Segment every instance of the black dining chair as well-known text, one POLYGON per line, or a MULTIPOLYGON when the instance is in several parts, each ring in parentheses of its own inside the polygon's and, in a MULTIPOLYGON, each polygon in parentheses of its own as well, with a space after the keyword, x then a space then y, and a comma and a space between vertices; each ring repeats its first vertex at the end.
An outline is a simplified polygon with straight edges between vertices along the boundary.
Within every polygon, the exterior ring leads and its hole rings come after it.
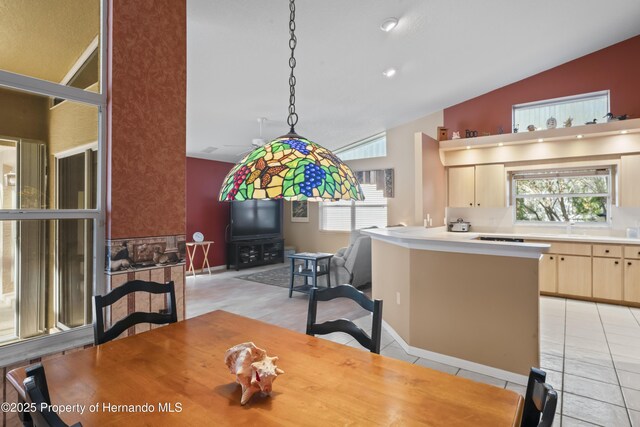
POLYGON ((340 285, 333 288, 323 288, 325 289, 312 288, 309 297, 309 306, 308 311, 306 333, 311 336, 328 334, 335 332, 343 332, 348 334, 355 338, 360 344, 374 353, 380 354, 382 311, 382 300, 371 300, 362 292, 350 285, 340 285), (317 305, 317 301, 329 301, 337 298, 347 298, 353 300, 366 310, 373 313, 372 331, 370 336, 362 329, 349 320, 343 319, 328 321, 320 324, 316 323, 317 305))
POLYGON ((96 345, 103 344, 116 338, 130 327, 140 323, 167 324, 177 322, 177 318, 175 288, 173 281, 163 284, 155 282, 149 282, 138 280, 134 280, 126 283, 114 289, 106 295, 100 296, 101 295, 94 296, 94 341, 96 345), (167 302, 167 308, 158 313, 136 312, 129 314, 123 318, 114 323, 112 318, 112 328, 105 330, 104 324, 104 308, 113 304, 122 298, 134 292, 144 292, 154 294, 166 294, 167 302))
MULTIPOLYGON (((47 427, 69 427, 50 407, 51 403, 44 367, 39 363, 25 368, 26 377, 23 383, 28 403, 34 404, 33 411, 29 412, 23 421, 24 426, 47 427)), ((81 423, 75 423, 72 427, 82 427, 81 423)))
POLYGON ((546 372, 536 368, 531 368, 525 398, 521 427, 551 427, 553 423, 558 398, 557 393, 550 385, 545 382, 546 378, 546 372))

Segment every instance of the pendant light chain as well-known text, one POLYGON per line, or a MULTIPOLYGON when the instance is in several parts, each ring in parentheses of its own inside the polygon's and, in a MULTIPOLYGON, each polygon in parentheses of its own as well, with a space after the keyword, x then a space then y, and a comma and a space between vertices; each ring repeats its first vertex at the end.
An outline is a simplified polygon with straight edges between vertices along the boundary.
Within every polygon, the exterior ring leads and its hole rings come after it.
POLYGON ((295 33, 296 26, 295 21, 295 0, 290 0, 290 15, 289 28, 290 36, 289 45, 291 53, 289 61, 290 73, 289 82, 290 90, 289 105, 287 123, 290 127, 290 133, 295 134, 294 126, 297 124, 298 116, 295 110, 295 90, 296 78, 294 74, 294 70, 296 65, 296 60, 294 54, 295 48, 297 44, 297 39, 295 33))

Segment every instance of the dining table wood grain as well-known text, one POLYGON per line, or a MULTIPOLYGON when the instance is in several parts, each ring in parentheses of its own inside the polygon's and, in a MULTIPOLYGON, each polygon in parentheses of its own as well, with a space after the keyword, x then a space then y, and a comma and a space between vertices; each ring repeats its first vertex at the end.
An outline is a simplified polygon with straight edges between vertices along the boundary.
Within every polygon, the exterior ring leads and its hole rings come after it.
MULTIPOLYGON (((194 426, 198 425, 321 426, 492 426, 518 426, 521 418, 523 399, 516 392, 473 381, 290 330, 245 317, 220 310, 55 358, 43 361, 53 404, 86 405, 85 413, 73 412, 59 414, 68 423, 81 422, 83 426, 194 426), (256 394, 245 407, 240 405, 241 389, 224 363, 224 351, 236 344, 250 341, 267 350, 269 356, 279 356, 278 366, 286 372, 275 380, 271 396, 256 394), (108 405, 145 405, 155 408, 153 412, 108 411, 108 405), (89 411, 90 405, 98 405, 99 410, 89 411)), ((6 377, 24 399, 24 367, 9 371, 6 377)))

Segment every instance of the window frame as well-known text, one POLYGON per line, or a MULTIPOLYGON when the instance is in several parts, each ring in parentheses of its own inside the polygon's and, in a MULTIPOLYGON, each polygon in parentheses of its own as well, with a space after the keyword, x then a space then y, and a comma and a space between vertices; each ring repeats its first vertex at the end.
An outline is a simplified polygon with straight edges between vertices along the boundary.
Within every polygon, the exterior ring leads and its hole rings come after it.
MULTIPOLYGON (((610 90, 605 90, 601 91, 591 92, 581 94, 549 99, 530 102, 528 103, 514 104, 511 109, 512 115, 512 128, 521 123, 516 123, 515 115, 517 109, 536 107, 550 106, 555 105, 573 102, 573 101, 586 100, 592 98, 597 98, 606 95, 607 101, 607 112, 611 111, 610 106, 611 99, 610 94, 610 90)), ((576 125, 583 125, 581 123, 576 125)))
MULTIPOLYGON (((342 230, 326 229, 322 228, 324 222, 323 218, 324 214, 324 209, 325 205, 330 208, 332 202, 318 202, 319 216, 319 231, 323 232, 340 233, 350 233, 356 230, 356 211, 358 207, 363 208, 377 208, 382 207, 387 208, 387 215, 388 213, 388 202, 385 204, 372 204, 362 205, 358 206, 356 200, 351 200, 349 204, 350 218, 350 230, 342 230)), ((343 204, 339 207, 345 207, 343 204)), ((335 206, 336 208, 339 206, 335 206)), ((387 220, 388 223, 388 217, 387 220)))
MULTIPOLYGON (((98 180, 95 209, 58 209, 0 210, 0 220, 5 221, 81 219, 94 221, 93 242, 93 260, 92 291, 93 295, 105 293, 105 229, 106 217, 107 121, 107 81, 108 5, 107 0, 100 0, 100 16, 99 49, 100 60, 98 93, 68 86, 63 83, 56 83, 6 71, 0 69, 0 87, 55 98, 60 98, 97 107, 98 117, 97 141, 98 159, 98 180)), ((93 342, 93 326, 89 324, 52 334, 29 338, 0 346, 0 358, 3 362, 1 366, 8 366, 15 363, 91 343, 93 342)))
MULTIPOLYGON (((594 228, 606 228, 612 225, 611 209, 615 205, 617 184, 617 172, 618 164, 610 162, 605 163, 597 162, 597 163, 566 165, 547 165, 543 168, 539 167, 531 168, 514 169, 508 171, 509 196, 509 202, 513 209, 512 220, 514 226, 551 227, 563 227, 572 226, 594 228), (537 172, 567 172, 568 178, 572 171, 583 171, 589 169, 608 169, 609 189, 609 193, 585 193, 592 197, 607 197, 607 216, 605 221, 601 222, 543 221, 526 221, 517 219, 516 198, 566 197, 580 197, 580 193, 558 193, 540 194, 517 197, 515 181, 517 175, 523 175, 534 174, 537 172)), ((593 176, 595 175, 577 174, 575 176, 593 176)))
POLYGON ((349 161, 367 159, 383 158, 387 156, 387 146, 386 131, 384 131, 371 136, 347 145, 337 149, 333 151, 342 161, 349 161), (384 155, 379 156, 361 157, 351 158, 347 159, 343 159, 340 155, 361 147, 380 139, 384 137, 384 155))

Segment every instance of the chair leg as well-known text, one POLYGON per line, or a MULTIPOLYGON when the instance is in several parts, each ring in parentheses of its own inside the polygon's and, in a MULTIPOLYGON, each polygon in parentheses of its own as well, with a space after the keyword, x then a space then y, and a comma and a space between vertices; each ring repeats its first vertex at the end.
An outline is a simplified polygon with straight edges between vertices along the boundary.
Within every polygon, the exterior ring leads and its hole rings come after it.
POLYGON ((293 258, 291 260, 291 266, 290 281, 289 298, 293 297, 292 296, 293 289, 294 283, 294 278, 295 262, 293 258))

